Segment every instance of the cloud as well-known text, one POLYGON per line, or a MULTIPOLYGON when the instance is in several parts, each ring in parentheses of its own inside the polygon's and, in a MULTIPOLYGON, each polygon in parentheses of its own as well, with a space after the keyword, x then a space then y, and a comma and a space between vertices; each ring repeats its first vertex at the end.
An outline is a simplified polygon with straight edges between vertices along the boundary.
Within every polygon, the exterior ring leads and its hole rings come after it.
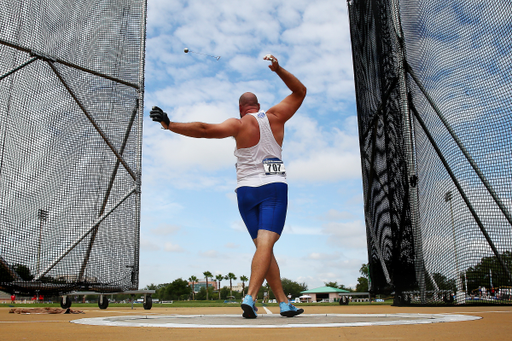
POLYGON ((330 260, 339 259, 339 255, 326 254, 324 253, 314 252, 309 254, 308 253, 307 259, 316 260, 330 260))
POLYGON ((344 179, 352 179, 361 177, 361 165, 357 133, 354 132, 353 117, 349 117, 345 121, 346 132, 334 127, 327 130, 319 125, 318 121, 303 115, 290 121, 289 127, 291 131, 291 136, 284 147, 286 155, 290 154, 290 159, 285 159, 288 177, 292 180, 299 180, 307 182, 332 182, 344 179))
MULTIPOLYGON (((188 87, 184 80, 196 79, 208 82, 210 73, 219 81, 219 72, 211 72, 217 65, 229 65, 229 73, 244 78, 248 76, 253 77, 263 73, 255 69, 255 64, 266 68, 266 64, 255 61, 267 53, 274 53, 282 63, 299 75, 309 89, 311 94, 322 94, 323 99, 327 95, 330 101, 337 101, 341 98, 353 100, 354 96, 348 16, 346 6, 342 3, 331 2, 283 1, 269 1, 244 4, 244 11, 239 11, 239 2, 228 0, 220 0, 213 5, 191 0, 186 6, 175 2, 167 7, 158 1, 150 6, 148 12, 147 73, 155 78, 162 78, 162 70, 181 82, 170 97, 181 98, 178 94, 196 93, 197 86, 188 87), (198 53, 222 56, 219 62, 204 55, 182 53, 185 46, 198 53), (167 18, 174 17, 172 24, 167 18), (197 59, 203 62, 194 64, 197 59), (179 12, 179 17, 173 14, 179 12)), ((231 77, 230 82, 219 84, 221 88, 233 82, 231 77)), ((215 94, 217 87, 210 87, 210 92, 215 94)))
POLYGON ((253 67, 252 66, 256 64, 261 60, 259 60, 259 56, 255 57, 241 55, 232 58, 229 63, 232 69, 238 72, 242 75, 251 76, 258 71, 253 67))
POLYGON ((225 195, 230 201, 236 205, 237 205, 237 197, 235 192, 234 191, 230 191, 225 194, 225 195))
MULTIPOLYGON (((152 187, 153 184, 144 183, 145 188, 146 190, 142 192, 142 210, 149 213, 160 212, 165 212, 170 215, 176 214, 180 212, 184 209, 183 205, 172 200, 165 192, 161 191, 162 186, 155 188, 152 187)), ((152 173, 150 168, 148 173, 152 173)), ((159 178, 156 176, 155 180, 159 178)), ((150 183, 153 181, 149 181, 150 183)))
POLYGON ((166 242, 164 245, 164 249, 165 251, 175 253, 175 252, 179 253, 184 252, 184 250, 181 246, 176 244, 172 244, 171 242, 166 242))
POLYGON ((159 224, 157 228, 150 229, 151 233, 157 235, 170 235, 175 234, 182 228, 179 226, 168 224, 159 224))
POLYGON ((157 244, 145 238, 141 237, 140 244, 140 246, 141 250, 145 252, 158 251, 160 250, 160 246, 157 244))
POLYGON ((322 220, 327 220, 331 221, 344 220, 352 219, 355 217, 353 213, 344 211, 339 211, 335 209, 331 209, 319 218, 322 220))
POLYGON ((152 185, 160 183, 170 184, 179 188, 198 188, 202 189, 216 187, 225 189, 234 189, 236 181, 234 167, 235 159, 233 155, 234 143, 231 139, 219 140, 210 140, 194 139, 181 136, 160 133, 159 135, 148 136, 145 140, 145 151, 144 155, 145 175, 152 185), (219 176, 218 172, 223 172, 231 170, 231 174, 219 176))
POLYGON ((298 235, 321 235, 321 228, 317 227, 306 227, 288 224, 286 224, 284 229, 285 233, 293 234, 298 235))
POLYGON ((349 205, 355 205, 359 207, 361 212, 363 212, 364 208, 364 198, 363 193, 358 193, 358 194, 351 197, 346 200, 346 204, 349 205))
POLYGON ((308 288, 311 289, 324 286, 326 282, 336 282, 339 284, 343 284, 348 287, 355 288, 359 274, 359 270, 366 261, 358 257, 345 257, 340 252, 330 254, 326 253, 312 253, 307 256, 302 258, 300 263, 302 267, 306 267, 312 270, 306 273, 309 275, 298 276, 296 280, 300 283, 304 282, 308 283, 308 288))
POLYGON ((355 153, 341 153, 333 149, 329 149, 318 152, 304 159, 296 160, 292 160, 287 168, 290 179, 295 180, 300 180, 310 182, 324 182, 322 181, 332 182, 344 179, 356 178, 361 175, 360 168, 360 157, 355 153))
POLYGON ((216 250, 211 249, 213 250, 209 250, 202 252, 199 253, 200 256, 206 258, 219 258, 221 256, 219 252, 216 250))
POLYGON ((324 225, 322 231, 325 234, 329 236, 328 243, 339 247, 348 248, 365 248, 367 244, 366 243, 365 226, 363 222, 359 220, 348 222, 331 222, 324 225))
POLYGON ((242 232, 247 232, 247 229, 243 220, 239 220, 239 221, 234 222, 230 225, 231 229, 242 232))

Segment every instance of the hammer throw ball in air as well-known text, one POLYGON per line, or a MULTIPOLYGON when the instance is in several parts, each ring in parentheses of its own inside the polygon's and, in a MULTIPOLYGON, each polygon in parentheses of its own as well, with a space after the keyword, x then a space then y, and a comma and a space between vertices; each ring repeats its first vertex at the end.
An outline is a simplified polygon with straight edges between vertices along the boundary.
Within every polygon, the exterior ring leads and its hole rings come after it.
POLYGON ((215 56, 211 55, 198 52, 195 52, 191 50, 188 48, 184 48, 184 52, 187 53, 192 53, 200 55, 202 55, 215 58, 217 61, 222 57, 220 56, 215 56))

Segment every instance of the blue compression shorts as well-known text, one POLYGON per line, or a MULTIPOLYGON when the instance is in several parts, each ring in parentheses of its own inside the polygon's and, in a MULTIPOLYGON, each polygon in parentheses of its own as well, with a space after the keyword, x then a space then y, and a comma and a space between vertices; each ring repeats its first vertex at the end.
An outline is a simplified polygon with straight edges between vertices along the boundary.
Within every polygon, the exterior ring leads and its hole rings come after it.
POLYGON ((236 190, 237 195, 239 211, 252 239, 256 239, 260 229, 271 231, 281 235, 285 223, 287 208, 287 197, 288 187, 286 183, 271 183, 258 187, 240 187, 236 190))

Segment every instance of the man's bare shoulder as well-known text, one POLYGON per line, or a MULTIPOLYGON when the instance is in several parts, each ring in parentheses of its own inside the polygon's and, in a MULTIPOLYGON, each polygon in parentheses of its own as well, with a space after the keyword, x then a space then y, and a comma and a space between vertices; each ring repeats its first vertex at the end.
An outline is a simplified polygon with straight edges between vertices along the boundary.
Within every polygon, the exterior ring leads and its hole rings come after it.
POLYGON ((270 125, 273 127, 278 125, 280 126, 284 126, 284 124, 283 120, 281 120, 278 114, 277 115, 275 111, 268 109, 270 110, 266 112, 270 125))
POLYGON ((244 125, 253 126, 257 124, 257 120, 256 119, 253 115, 249 114, 245 114, 241 119, 239 119, 243 126, 244 125))
POLYGON ((243 125, 243 123, 241 119, 235 118, 229 118, 220 124, 219 125, 219 126, 230 127, 229 129, 240 130, 243 125))
POLYGON ((225 122, 238 124, 241 123, 241 119, 237 118, 228 118, 225 122))

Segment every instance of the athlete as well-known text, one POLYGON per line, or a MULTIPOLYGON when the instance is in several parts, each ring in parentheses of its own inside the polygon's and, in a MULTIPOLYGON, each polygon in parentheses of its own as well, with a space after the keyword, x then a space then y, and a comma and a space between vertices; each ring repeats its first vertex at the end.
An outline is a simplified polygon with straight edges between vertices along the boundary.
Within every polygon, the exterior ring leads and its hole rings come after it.
POLYGON ((236 142, 235 156, 237 157, 237 185, 236 189, 239 211, 256 247, 256 251, 252 260, 248 293, 242 302, 243 318, 257 318, 255 299, 260 288, 266 279, 280 304, 280 315, 291 317, 303 313, 303 309, 298 309, 290 303, 283 290, 278 265, 273 253, 273 248, 283 231, 287 209, 287 194, 286 171, 281 155, 281 149, 284 137, 284 125, 300 107, 306 95, 306 88, 296 77, 279 65, 278 60, 272 55, 267 55, 263 59, 270 61, 269 69, 276 73, 292 92, 280 102, 266 111, 260 110, 260 105, 255 94, 248 92, 242 94, 239 100, 240 119, 231 118, 219 124, 211 124, 200 122, 185 123, 171 122, 166 113, 154 106, 149 115, 154 121, 160 122, 163 128, 178 134, 196 138, 218 138, 234 137, 236 142))

